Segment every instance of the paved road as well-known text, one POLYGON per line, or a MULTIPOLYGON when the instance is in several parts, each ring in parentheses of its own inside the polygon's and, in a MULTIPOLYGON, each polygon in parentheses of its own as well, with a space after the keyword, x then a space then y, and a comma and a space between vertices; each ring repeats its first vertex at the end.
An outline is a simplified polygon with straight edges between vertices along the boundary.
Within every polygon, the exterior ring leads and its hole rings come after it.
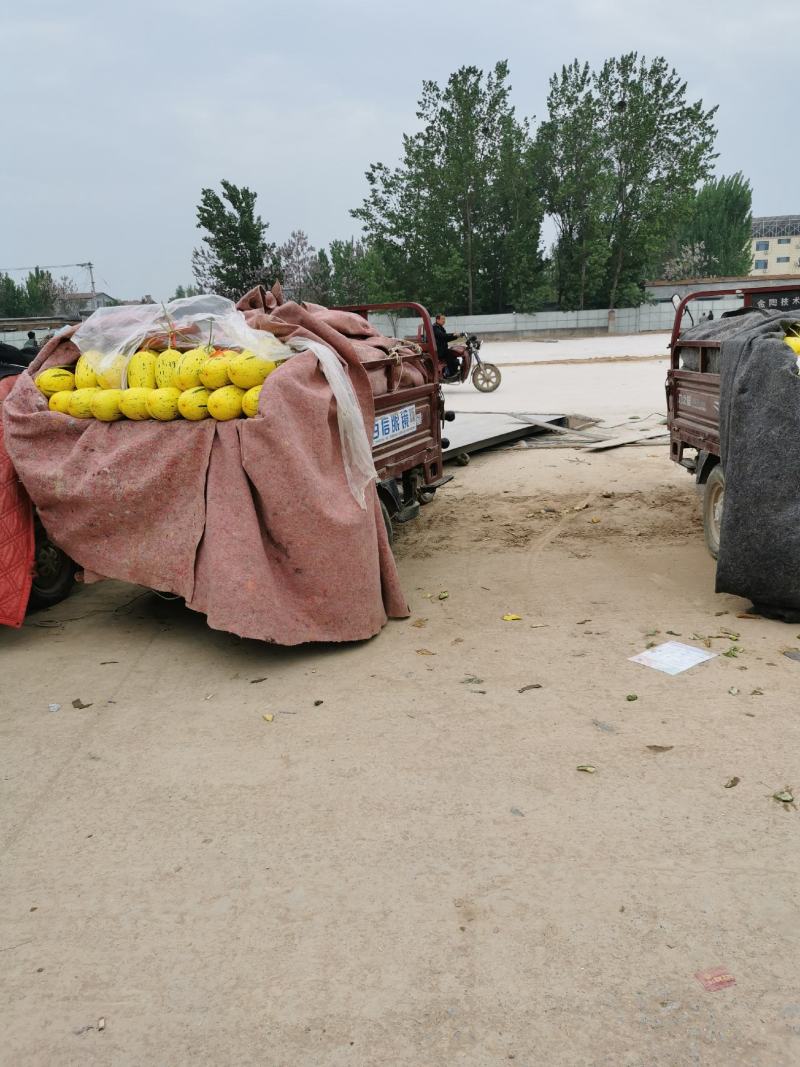
POLYGON ((447 406, 455 411, 499 411, 550 412, 587 415, 610 422, 627 419, 631 415, 645 416, 654 412, 666 414, 665 384, 668 361, 664 359, 644 362, 605 362, 534 366, 507 366, 503 368, 501 386, 492 394, 481 394, 470 384, 444 387, 447 406))
POLYGON ((499 363, 512 363, 619 357, 667 355, 670 335, 667 333, 645 333, 631 335, 567 338, 553 342, 519 341, 487 342, 482 346, 482 353, 488 361, 499 363))

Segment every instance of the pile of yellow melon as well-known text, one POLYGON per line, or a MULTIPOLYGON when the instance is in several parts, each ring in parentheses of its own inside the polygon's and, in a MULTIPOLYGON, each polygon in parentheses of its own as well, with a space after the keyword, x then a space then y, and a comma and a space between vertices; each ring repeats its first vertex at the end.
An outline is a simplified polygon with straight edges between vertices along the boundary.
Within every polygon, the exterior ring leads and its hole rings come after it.
POLYGON ((224 421, 243 416, 252 417, 257 414, 261 389, 266 379, 276 368, 276 363, 251 351, 217 350, 210 347, 199 347, 186 352, 170 348, 159 353, 144 349, 136 352, 130 358, 120 355, 109 361, 99 353, 87 352, 80 356, 73 370, 58 367, 43 371, 35 378, 35 384, 48 399, 50 409, 78 418, 112 422, 125 418, 136 421, 151 419, 170 421, 180 417, 195 422, 209 417, 224 421), (120 388, 126 370, 127 388, 120 388))

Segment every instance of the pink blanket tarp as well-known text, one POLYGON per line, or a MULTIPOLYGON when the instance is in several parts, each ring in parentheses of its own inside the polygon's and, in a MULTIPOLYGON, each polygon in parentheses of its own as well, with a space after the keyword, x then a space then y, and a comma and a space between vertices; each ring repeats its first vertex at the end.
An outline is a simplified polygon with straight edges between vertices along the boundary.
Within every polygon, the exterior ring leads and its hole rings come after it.
MULTIPOLYGON (((390 617, 407 617, 408 609, 386 533, 374 482, 368 486, 366 511, 358 505, 348 486, 343 465, 335 402, 314 354, 298 352, 270 376, 262 392, 257 417, 226 422, 103 422, 76 419, 51 410, 32 379, 43 368, 74 363, 80 353, 67 334, 53 339, 16 383, 3 406, 6 448, 51 538, 84 569, 87 581, 108 576, 183 596, 188 606, 206 614, 210 627, 282 645, 360 640, 375 636, 390 617)), ((319 313, 262 290, 249 294, 239 305, 252 325, 267 316, 280 334, 321 340, 336 352, 349 375, 370 439, 375 410, 369 377, 351 340, 336 328, 336 312, 319 313)))

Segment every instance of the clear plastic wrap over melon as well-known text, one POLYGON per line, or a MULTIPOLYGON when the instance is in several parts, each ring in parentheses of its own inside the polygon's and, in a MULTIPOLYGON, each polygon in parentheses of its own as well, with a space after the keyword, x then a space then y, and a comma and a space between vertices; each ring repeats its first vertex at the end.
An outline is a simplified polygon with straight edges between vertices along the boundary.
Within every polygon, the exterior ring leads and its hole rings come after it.
POLYGON ((252 329, 232 301, 220 296, 209 294, 170 301, 166 304, 125 305, 98 309, 81 325, 72 337, 89 367, 99 375, 117 368, 121 357, 125 367, 125 378, 121 384, 126 387, 127 365, 134 353, 140 350, 162 351, 168 348, 178 348, 183 351, 211 344, 216 348, 248 350, 270 361, 283 360, 291 354, 290 349, 270 333, 252 329))
MULTIPOLYGON (((272 365, 282 362, 297 352, 313 352, 335 398, 344 469, 350 491, 362 509, 367 508, 366 487, 376 476, 371 449, 360 407, 348 375, 336 353, 324 343, 304 338, 292 338, 286 345, 269 331, 253 329, 230 300, 216 295, 204 295, 172 301, 168 304, 128 305, 97 309, 71 337, 99 381, 108 377, 113 386, 123 388, 119 409, 131 420, 151 418, 145 402, 149 388, 131 387, 127 379, 127 366, 135 353, 149 352, 163 355, 166 350, 175 350, 176 355, 198 348, 211 346, 224 354, 210 357, 210 363, 220 359, 220 382, 211 382, 206 374, 207 364, 199 371, 199 380, 214 396, 214 389, 224 392, 228 366, 238 353, 258 357, 272 365), (116 382, 122 364, 121 382, 116 382)), ((190 389, 176 397, 177 410, 182 414, 180 402, 190 389)), ((210 407, 202 411, 198 408, 197 419, 211 413, 210 407)), ((244 388, 228 387, 244 395, 244 388)), ((164 387, 178 389, 174 381, 164 387)))

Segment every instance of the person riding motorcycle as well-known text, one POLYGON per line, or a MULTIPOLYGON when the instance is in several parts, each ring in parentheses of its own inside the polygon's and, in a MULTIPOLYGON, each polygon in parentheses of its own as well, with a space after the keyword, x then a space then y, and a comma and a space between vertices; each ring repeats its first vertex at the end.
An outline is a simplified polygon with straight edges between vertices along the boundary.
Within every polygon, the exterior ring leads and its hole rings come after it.
POLYGON ((447 366, 447 373, 443 380, 460 378, 461 368, 459 357, 449 347, 449 342, 462 338, 463 334, 448 333, 445 328, 446 317, 442 312, 435 316, 433 327, 434 339, 439 360, 447 366))

